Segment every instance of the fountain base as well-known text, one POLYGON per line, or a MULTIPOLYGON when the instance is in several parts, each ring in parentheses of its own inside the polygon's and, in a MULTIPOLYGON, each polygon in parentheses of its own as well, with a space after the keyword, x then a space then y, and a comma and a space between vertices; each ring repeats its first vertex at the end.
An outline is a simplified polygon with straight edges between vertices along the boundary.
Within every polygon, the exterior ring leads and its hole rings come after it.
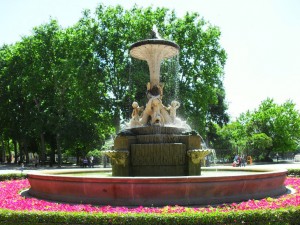
POLYGON ((182 134, 183 128, 152 126, 151 126, 133 128, 121 135, 119 134, 114 141, 114 150, 104 152, 112 159, 112 166, 113 176, 186 176, 199 175, 201 174, 200 170, 202 161, 205 159, 205 156, 211 153, 211 149, 202 149, 201 144, 201 137, 196 134, 192 135, 188 134, 182 134))

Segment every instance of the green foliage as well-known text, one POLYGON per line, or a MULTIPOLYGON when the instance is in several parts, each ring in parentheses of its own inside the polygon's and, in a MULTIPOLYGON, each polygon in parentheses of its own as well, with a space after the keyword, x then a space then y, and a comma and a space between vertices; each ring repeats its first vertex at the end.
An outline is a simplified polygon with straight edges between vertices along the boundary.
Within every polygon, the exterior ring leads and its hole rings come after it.
POLYGON ((103 155, 102 151, 96 149, 92 151, 89 151, 86 155, 86 157, 89 159, 92 155, 94 159, 93 161, 93 164, 99 164, 101 161, 101 159, 103 155))
POLYGON ((220 127, 217 129, 217 133, 219 140, 219 141, 218 145, 214 146, 216 149, 220 149, 221 150, 216 152, 218 156, 222 156, 228 158, 232 160, 234 155, 238 153, 239 154, 243 154, 246 149, 247 139, 245 127, 240 122, 236 121, 228 124, 221 128, 220 127), (225 153, 224 151, 223 149, 225 149, 225 153))
POLYGON ((268 160, 271 153, 281 153, 295 151, 297 150, 300 137, 300 114, 295 108, 295 104, 290 101, 287 101, 280 105, 276 104, 271 98, 263 101, 257 110, 241 114, 237 120, 225 126, 221 129, 219 129, 218 134, 225 140, 227 139, 231 147, 235 152, 237 148, 240 153, 245 153, 243 154, 251 155, 257 159, 268 160))
POLYGON ((272 152, 281 152, 292 151, 296 150, 298 145, 297 141, 299 140, 300 136, 300 116, 299 112, 295 108, 295 104, 290 101, 287 101, 281 105, 277 105, 272 99, 268 99, 263 101, 259 107, 258 110, 254 111, 248 125, 248 134, 253 135, 259 133, 263 133, 272 139, 272 147, 270 146, 265 150, 267 150, 265 155, 268 156, 272 152))
MULTIPOLYGON (((180 100, 182 104, 181 110, 179 110, 183 117, 188 119, 189 124, 192 124, 194 129, 198 130, 200 134, 205 135, 206 131, 205 132, 206 123, 216 118, 210 114, 217 113, 217 110, 213 111, 212 107, 220 104, 222 100, 223 86, 222 81, 223 73, 223 69, 226 59, 226 54, 219 44, 219 40, 221 33, 217 27, 212 26, 206 22, 196 13, 187 13, 183 18, 175 19, 170 23, 173 25, 171 36, 180 47, 179 64, 180 64, 179 73, 179 86, 180 100)), ((226 106, 224 102, 224 111, 222 110, 221 114, 225 115, 226 106)))
POLYGON ((262 160, 263 159, 261 155, 261 151, 262 152, 266 149, 271 147, 272 145, 272 138, 271 138, 264 133, 256 133, 254 134, 248 138, 248 146, 251 150, 251 154, 250 152, 248 153, 254 156, 260 156, 262 160))
POLYGON ((288 176, 300 177, 300 169, 288 169, 288 176))
MULTIPOLYGON (((86 24, 83 18, 75 27, 64 30, 59 27, 56 21, 52 20, 47 24, 34 28, 32 36, 24 37, 21 42, 9 48, 5 48, 0 52, 7 58, 2 58, 6 65, 0 72, 0 82, 2 93, 0 108, 3 115, 1 123, 5 129, 6 137, 16 140, 21 145, 25 145, 33 139, 37 140, 41 137, 41 142, 46 140, 54 149, 58 149, 58 144, 65 149, 91 148, 102 144, 106 135, 112 132, 113 128, 109 125, 110 113, 106 109, 107 99, 101 97, 106 95, 105 89, 99 89, 103 84, 97 70, 97 61, 89 47, 91 39, 81 34, 86 24)), ((45 150, 41 147, 40 152, 42 161, 45 160, 45 150)))
POLYGON ((0 177, 0 181, 11 180, 18 180, 27 178, 27 174, 24 174, 20 172, 21 173, 15 173, 5 174, 1 174, 0 177))

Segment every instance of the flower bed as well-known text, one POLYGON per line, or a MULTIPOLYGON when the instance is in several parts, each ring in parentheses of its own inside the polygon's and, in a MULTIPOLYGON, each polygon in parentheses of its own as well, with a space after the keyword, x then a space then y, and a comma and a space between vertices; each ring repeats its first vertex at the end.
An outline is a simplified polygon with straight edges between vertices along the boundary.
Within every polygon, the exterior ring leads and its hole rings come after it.
POLYGON ((161 208, 153 207, 138 207, 134 208, 103 206, 95 206, 84 204, 66 204, 47 201, 34 198, 27 198, 20 195, 21 191, 29 188, 29 183, 27 179, 0 182, 0 214, 0 224, 47 224, 51 221, 55 221, 61 224, 142 224, 215 224, 234 223, 238 224, 242 223, 250 224, 264 221, 264 224, 294 224, 293 221, 298 221, 300 213, 300 178, 288 177, 286 180, 285 185, 294 189, 294 193, 288 193, 277 198, 267 198, 259 200, 250 200, 239 203, 226 204, 214 207, 194 207, 166 206, 161 208))
POLYGON ((192 207, 166 206, 161 208, 153 207, 142 207, 142 206, 134 208, 103 206, 94 206, 87 204, 66 204, 47 201, 34 198, 25 198, 20 195, 21 190, 28 189, 30 186, 27 179, 22 180, 4 181, 0 182, 0 208, 14 210, 23 210, 32 211, 32 210, 45 211, 80 212, 120 213, 171 213, 194 212, 224 212, 236 210, 273 209, 284 208, 288 206, 300 206, 300 178, 294 178, 290 177, 285 180, 285 185, 292 187, 296 193, 283 195, 278 198, 267 198, 259 200, 250 200, 239 203, 226 204, 215 207, 198 207, 190 208, 192 207))

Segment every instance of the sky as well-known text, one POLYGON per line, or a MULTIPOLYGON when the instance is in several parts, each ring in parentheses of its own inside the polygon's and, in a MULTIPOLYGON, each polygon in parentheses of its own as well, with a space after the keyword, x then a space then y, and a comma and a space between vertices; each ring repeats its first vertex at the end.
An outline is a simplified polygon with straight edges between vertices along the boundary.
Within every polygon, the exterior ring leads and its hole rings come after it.
POLYGON ((300 0, 173 0, 154 0, 150 1, 140 0, 108 0, 104 1, 98 0, 0 0, 0 47, 4 44, 12 44, 21 40, 22 36, 31 35, 33 27, 49 22, 50 18, 57 19, 61 27, 68 27, 76 23, 81 16, 84 9, 89 9, 93 12, 98 4, 113 5, 119 4, 128 10, 135 4, 142 7, 152 6, 157 7, 166 7, 175 11, 177 16, 181 17, 187 12, 198 12, 204 20, 215 26, 219 27, 221 34, 220 43, 227 53, 227 60, 224 70, 224 84, 228 106, 228 112, 232 119, 247 111, 257 109, 261 102, 272 97, 277 104, 281 104, 288 100, 293 101, 296 105, 296 109, 300 111, 300 0))

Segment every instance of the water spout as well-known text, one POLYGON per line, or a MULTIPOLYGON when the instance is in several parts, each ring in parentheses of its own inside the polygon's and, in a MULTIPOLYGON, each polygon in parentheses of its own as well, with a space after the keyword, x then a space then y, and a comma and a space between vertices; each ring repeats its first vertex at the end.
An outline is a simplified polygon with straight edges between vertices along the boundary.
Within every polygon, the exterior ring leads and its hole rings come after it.
POLYGON ((158 29, 156 25, 153 25, 152 29, 151 38, 154 39, 162 39, 158 32, 158 29))

